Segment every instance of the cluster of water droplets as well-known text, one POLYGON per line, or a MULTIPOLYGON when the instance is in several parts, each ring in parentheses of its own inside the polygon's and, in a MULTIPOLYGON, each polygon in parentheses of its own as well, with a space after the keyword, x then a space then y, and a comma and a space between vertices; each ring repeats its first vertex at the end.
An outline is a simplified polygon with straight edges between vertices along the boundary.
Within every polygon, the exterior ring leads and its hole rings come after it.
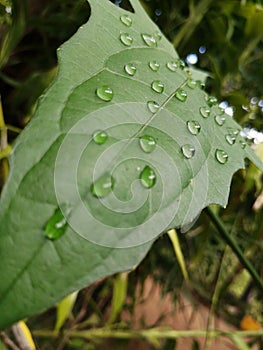
MULTIPOLYGON (((186 123, 186 127, 188 131, 193 137, 197 137, 202 131, 201 120, 206 119, 213 115, 214 121, 218 127, 222 127, 226 121, 226 116, 223 110, 218 107, 218 102, 216 98, 212 96, 207 96, 203 104, 199 109, 199 113, 200 117, 190 119, 186 123), (217 114, 211 112, 217 108, 217 114)), ((174 92, 174 98, 180 103, 185 103, 188 97, 187 88, 193 89, 203 87, 202 83, 191 78, 191 75, 184 63, 181 59, 175 59, 165 63, 165 69, 172 73, 182 69, 186 73, 187 77, 184 83, 174 92)), ((59 207, 54 213, 45 226, 45 233, 46 237, 52 240, 56 239, 63 235, 67 227, 67 222, 59 207)), ((115 181, 113 177, 110 173, 106 172, 98 179, 92 183, 90 191, 94 197, 103 198, 109 195, 113 189, 115 181)), ((129 14, 123 14, 120 18, 120 20, 127 30, 120 33, 119 40, 123 45, 128 47, 133 44, 134 39, 128 30, 133 24, 133 20, 129 14)), ((140 171, 139 178, 143 187, 150 189, 156 184, 157 178, 155 170, 149 165, 145 165, 145 167, 140 171)), ((138 138, 139 145, 142 151, 149 154, 155 151, 157 145, 157 141, 152 135, 144 134, 138 138)), ((97 97, 104 102, 111 102, 114 97, 114 92, 111 86, 105 85, 100 85, 95 92, 97 97)), ((157 32, 153 34, 142 33, 141 36, 142 41, 147 47, 154 48, 158 46, 158 42, 162 37, 161 33, 157 32)), ((196 149, 191 143, 182 144, 180 151, 185 160, 189 160, 196 155, 196 149)), ((93 142, 98 145, 102 145, 106 143, 108 139, 107 131, 99 130, 92 135, 93 142)), ((239 131, 229 127, 225 136, 225 140, 228 145, 233 146, 236 142, 239 131)), ((162 95, 165 90, 165 85, 160 79, 153 79, 149 87, 157 94, 162 95)), ((229 156, 225 150, 217 148, 214 155, 217 162, 223 165, 227 163, 229 156)), ((137 72, 137 65, 133 62, 129 62, 123 66, 125 74, 131 77, 135 76, 137 72)), ((150 99, 147 103, 147 108, 151 114, 155 114, 160 110, 160 103, 150 99)), ((147 64, 148 68, 154 73, 158 72, 162 65, 156 60, 152 59, 147 64)), ((242 138, 239 142, 242 148, 246 148, 246 143, 242 138)))
MULTIPOLYGON (((133 21, 130 14, 124 14, 120 16, 120 20, 123 25, 125 26, 126 30, 121 32, 119 38, 120 42, 124 45, 128 47, 132 45, 134 41, 134 39, 132 35, 128 32, 128 29, 133 25, 133 21)), ((157 47, 159 39, 160 41, 162 37, 162 35, 158 32, 153 33, 155 34, 143 33, 141 34, 141 38, 143 43, 147 46, 152 48, 157 47)))

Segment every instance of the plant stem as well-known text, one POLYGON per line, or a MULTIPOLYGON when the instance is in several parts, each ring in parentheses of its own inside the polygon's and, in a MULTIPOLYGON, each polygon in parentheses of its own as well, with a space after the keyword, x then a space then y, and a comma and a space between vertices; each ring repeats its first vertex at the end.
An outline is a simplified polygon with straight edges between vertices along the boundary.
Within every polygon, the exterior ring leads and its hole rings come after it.
POLYGON ((263 292, 263 282, 251 263, 246 257, 234 239, 228 232, 224 226, 223 222, 220 219, 212 210, 212 209, 208 207, 204 210, 209 217, 218 231, 220 235, 223 239, 231 248, 238 258, 240 262, 249 273, 253 279, 258 288, 263 292))
MULTIPOLYGON (((107 338, 118 339, 132 339, 136 338, 138 339, 142 338, 147 339, 155 338, 162 339, 175 339, 179 338, 200 337, 207 337, 207 330, 175 330, 167 328, 153 328, 145 330, 140 330, 136 331, 132 330, 113 329, 105 327, 103 328, 98 328, 80 331, 78 330, 69 331, 67 335, 71 338, 81 338, 89 340, 96 339, 103 339, 107 338)), ((213 338, 222 337, 230 337, 234 335, 241 337, 259 337, 263 335, 263 330, 251 331, 237 331, 213 330, 209 330, 209 337, 213 338)), ((57 332, 46 330, 35 330, 33 332, 34 336, 56 338, 60 336, 57 332)))

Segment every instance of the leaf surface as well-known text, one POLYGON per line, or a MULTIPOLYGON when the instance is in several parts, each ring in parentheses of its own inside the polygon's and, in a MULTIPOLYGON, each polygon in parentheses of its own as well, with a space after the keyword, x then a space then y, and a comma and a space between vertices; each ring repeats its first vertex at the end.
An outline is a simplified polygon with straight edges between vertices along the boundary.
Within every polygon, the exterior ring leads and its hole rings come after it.
POLYGON ((91 7, 91 16, 88 22, 66 43, 58 51, 59 71, 54 83, 41 98, 35 116, 18 140, 12 156, 10 176, 2 195, 0 211, 0 254, 1 258, 0 289, 0 328, 4 328, 16 321, 45 309, 73 291, 91 283, 95 280, 113 273, 130 269, 141 261, 158 235, 170 228, 189 225, 204 207, 214 202, 226 206, 232 174, 238 169, 244 167, 244 157, 250 158, 263 170, 260 162, 238 133, 241 129, 233 119, 222 113, 217 104, 206 95, 194 82, 182 65, 173 47, 160 33, 157 27, 147 16, 137 0, 131 0, 135 13, 126 12, 106 0, 89 0, 91 7), (46 238, 47 229, 51 239, 46 238), (61 218, 64 214, 67 224, 61 218), (59 230, 55 235, 53 228, 59 230))

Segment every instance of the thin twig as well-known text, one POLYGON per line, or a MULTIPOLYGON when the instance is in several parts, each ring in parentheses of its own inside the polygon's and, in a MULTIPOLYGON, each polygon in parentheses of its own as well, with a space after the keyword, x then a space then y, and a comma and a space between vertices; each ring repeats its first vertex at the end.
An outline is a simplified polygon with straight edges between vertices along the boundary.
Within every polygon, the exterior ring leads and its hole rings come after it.
POLYGON ((0 335, 1 338, 4 344, 8 346, 11 350, 20 350, 11 339, 7 336, 5 332, 1 332, 0 335))
POLYGON ((263 282, 259 275, 251 263, 246 257, 234 239, 228 232, 225 227, 223 223, 220 219, 211 209, 212 208, 206 207, 205 212, 209 217, 216 228, 217 228, 218 232, 223 239, 231 248, 238 258, 240 262, 249 273, 253 279, 258 288, 263 292, 263 282))

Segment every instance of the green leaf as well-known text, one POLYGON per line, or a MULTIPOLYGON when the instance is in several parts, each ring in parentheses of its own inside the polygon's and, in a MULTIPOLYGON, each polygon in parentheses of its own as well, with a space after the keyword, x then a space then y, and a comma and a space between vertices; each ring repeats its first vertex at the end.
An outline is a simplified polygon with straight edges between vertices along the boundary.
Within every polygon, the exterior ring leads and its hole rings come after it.
POLYGON ((114 281, 113 288, 113 294, 111 306, 111 313, 110 315, 107 323, 110 324, 114 322, 122 309, 124 305, 127 293, 128 279, 128 274, 124 272, 117 275, 114 281))
POLYGON ((230 336, 229 337, 233 342, 237 348, 239 350, 249 350, 250 348, 243 338, 241 337, 237 334, 233 334, 230 336))
POLYGON ((147 16, 137 0, 131 0, 135 13, 126 12, 106 0, 90 0, 91 18, 58 52, 59 64, 58 75, 49 90, 41 97, 35 116, 18 140, 11 159, 11 174, 2 195, 0 207, 0 252, 1 256, 0 289, 0 328, 4 328, 18 320, 41 311, 54 304, 64 296, 104 276, 131 269, 141 261, 157 237, 170 228, 188 225, 193 221, 203 208, 213 202, 226 206, 232 174, 238 169, 244 167, 244 157, 250 158, 263 170, 262 164, 237 132, 241 129, 233 119, 221 112, 214 98, 209 98, 191 78, 171 45, 147 16), (60 210, 67 220, 67 225, 59 214, 60 210), (58 216, 58 222, 53 221, 58 216))
POLYGON ((64 324, 67 319, 70 315, 75 303, 76 299, 77 299, 78 291, 77 291, 70 294, 64 298, 63 299, 57 306, 57 314, 55 327, 55 331, 59 331, 64 324))

